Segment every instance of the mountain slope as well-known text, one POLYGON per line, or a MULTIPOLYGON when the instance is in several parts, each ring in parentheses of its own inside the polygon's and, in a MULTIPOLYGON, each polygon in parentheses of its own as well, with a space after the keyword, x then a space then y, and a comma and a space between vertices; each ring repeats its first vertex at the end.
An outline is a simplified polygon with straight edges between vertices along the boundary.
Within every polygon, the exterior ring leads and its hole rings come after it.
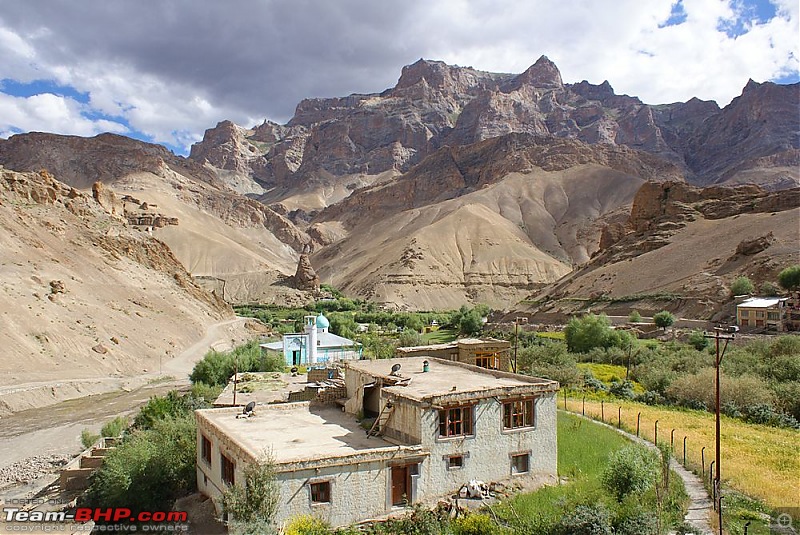
MULTIPOLYGON (((0 343, 4 348, 0 363, 0 386, 12 385, 31 381, 133 375, 156 371, 161 359, 169 359, 177 349, 191 345, 209 324, 232 316, 232 310, 223 302, 197 285, 167 247, 143 232, 135 231, 91 196, 64 185, 47 173, 19 173, 0 169, 0 247, 4 252, 0 267, 0 311, 3 327, 0 331, 0 343)), ((106 190, 99 197, 103 203, 112 195, 106 190)))

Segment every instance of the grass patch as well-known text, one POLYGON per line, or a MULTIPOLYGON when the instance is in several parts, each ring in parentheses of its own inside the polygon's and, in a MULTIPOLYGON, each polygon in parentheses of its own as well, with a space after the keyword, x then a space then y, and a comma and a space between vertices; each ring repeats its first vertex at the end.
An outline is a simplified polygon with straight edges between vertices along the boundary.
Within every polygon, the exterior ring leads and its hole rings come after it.
MULTIPOLYGON (((766 505, 773 508, 786 507, 800 507, 800 480, 796 477, 800 470, 800 431, 746 423, 740 420, 723 416, 721 424, 721 452, 723 485, 750 496, 763 500, 766 505)), ((649 405, 616 399, 606 401, 604 409, 606 422, 614 424, 618 422, 618 408, 622 407, 622 427, 635 433, 637 413, 641 413, 640 426, 640 435, 650 441, 654 439, 655 421, 659 421, 659 441, 669 441, 674 428, 675 457, 682 460, 683 452, 683 436, 687 437, 687 465, 699 474, 702 470, 701 451, 705 446, 705 473, 707 479, 710 461, 714 458, 715 418, 713 414, 703 411, 649 405)), ((601 407, 599 402, 587 398, 585 409, 587 416, 600 417, 601 407)), ((580 413, 582 409, 582 399, 570 398, 567 403, 568 410, 580 413)), ((562 396, 559 400, 559 408, 563 408, 564 402, 562 396)))
POLYGON ((565 333, 562 331, 543 331, 536 333, 536 337, 554 340, 565 341, 565 333))
POLYGON ((447 343, 456 340, 458 334, 456 330, 447 328, 442 328, 422 335, 422 339, 425 344, 432 344, 447 343))
MULTIPOLYGON (((608 465, 611 454, 631 445, 630 441, 615 431, 559 410, 558 419, 558 473, 560 478, 566 478, 566 483, 544 488, 532 493, 520 494, 494 508, 495 512, 508 523, 519 527, 530 533, 551 533, 564 516, 584 504, 602 505, 617 515, 623 515, 634 505, 626 502, 618 503, 601 482, 602 475, 608 465)), ((673 476, 673 494, 685 498, 680 478, 673 476)), ((675 522, 682 519, 682 511, 674 511, 669 520, 675 522)), ((652 490, 643 494, 642 499, 651 499, 652 490)))

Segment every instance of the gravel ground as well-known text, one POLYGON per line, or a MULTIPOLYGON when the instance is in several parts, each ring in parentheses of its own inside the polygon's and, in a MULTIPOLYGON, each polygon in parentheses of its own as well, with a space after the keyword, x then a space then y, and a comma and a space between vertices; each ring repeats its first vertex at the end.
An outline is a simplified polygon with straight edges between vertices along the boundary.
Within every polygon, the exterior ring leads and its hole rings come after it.
POLYGON ((52 455, 41 455, 27 458, 0 469, 0 485, 11 483, 23 484, 31 482, 39 478, 45 473, 55 473, 73 458, 69 455, 50 454, 52 455))

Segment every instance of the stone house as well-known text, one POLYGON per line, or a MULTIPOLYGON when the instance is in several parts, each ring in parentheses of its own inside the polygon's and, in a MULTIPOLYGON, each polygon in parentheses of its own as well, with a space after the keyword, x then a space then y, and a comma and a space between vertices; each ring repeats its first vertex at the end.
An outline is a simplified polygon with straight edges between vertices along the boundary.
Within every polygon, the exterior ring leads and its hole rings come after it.
POLYGON ((754 297, 745 300, 738 304, 736 308, 736 313, 737 325, 744 328, 751 327, 762 328, 768 330, 780 332, 786 330, 786 325, 787 315, 789 311, 787 307, 787 298, 766 298, 754 297))
POLYGON ((429 356, 478 366, 483 368, 507 371, 511 371, 511 345, 509 341, 491 338, 478 339, 474 338, 465 338, 448 343, 428 345, 424 346, 398 347, 395 352, 395 357, 429 356))
POLYGON ((432 504, 439 498, 456 492, 473 478, 487 482, 507 482, 512 479, 528 488, 555 479, 557 458, 556 425, 556 382, 502 372, 435 358, 413 357, 371 361, 349 361, 343 364, 347 395, 336 404, 290 403, 256 407, 254 417, 241 417, 241 408, 207 409, 197 411, 197 474, 199 491, 216 499, 227 485, 242 483, 244 466, 270 451, 281 489, 277 521, 282 524, 297 515, 310 514, 338 527, 381 516, 416 503, 432 504), (359 425, 355 416, 373 416, 374 422, 368 431, 359 425))

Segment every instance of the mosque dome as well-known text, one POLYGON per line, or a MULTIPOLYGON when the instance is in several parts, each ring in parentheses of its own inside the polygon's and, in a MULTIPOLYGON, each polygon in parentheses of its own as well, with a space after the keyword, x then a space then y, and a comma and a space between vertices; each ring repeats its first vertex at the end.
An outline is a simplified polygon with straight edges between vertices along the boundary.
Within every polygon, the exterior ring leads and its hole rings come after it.
POLYGON ((321 313, 317 316, 316 320, 316 324, 317 328, 324 329, 328 329, 330 325, 329 320, 321 313))

